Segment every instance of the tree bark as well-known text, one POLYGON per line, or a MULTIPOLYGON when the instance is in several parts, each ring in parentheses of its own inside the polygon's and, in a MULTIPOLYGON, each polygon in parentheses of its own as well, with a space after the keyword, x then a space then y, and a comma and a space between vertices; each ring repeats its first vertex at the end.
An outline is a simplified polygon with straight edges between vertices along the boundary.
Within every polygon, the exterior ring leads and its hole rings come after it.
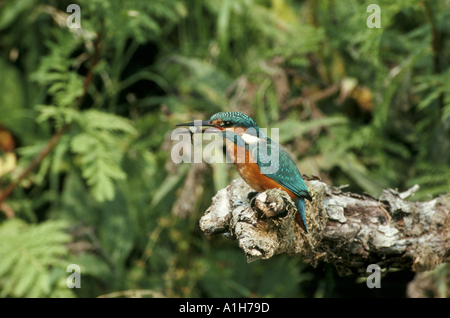
POLYGON ((430 270, 442 263, 450 261, 450 198, 442 196, 426 202, 407 202, 405 198, 414 194, 418 185, 403 193, 390 189, 385 190, 379 200, 369 196, 343 192, 341 188, 330 187, 318 180, 305 181, 313 198, 312 202, 306 201, 306 216, 310 233, 306 234, 294 221, 295 206, 287 194, 277 189, 257 194, 241 179, 236 179, 226 188, 219 191, 213 198, 213 202, 199 222, 204 234, 211 235, 222 233, 226 238, 238 240, 240 248, 244 250, 248 262, 260 259, 267 259, 277 254, 285 254, 302 257, 305 262, 315 266, 320 262, 333 263, 341 276, 355 273, 364 274, 369 264, 377 264, 382 268, 391 268, 408 269, 420 272, 430 270))

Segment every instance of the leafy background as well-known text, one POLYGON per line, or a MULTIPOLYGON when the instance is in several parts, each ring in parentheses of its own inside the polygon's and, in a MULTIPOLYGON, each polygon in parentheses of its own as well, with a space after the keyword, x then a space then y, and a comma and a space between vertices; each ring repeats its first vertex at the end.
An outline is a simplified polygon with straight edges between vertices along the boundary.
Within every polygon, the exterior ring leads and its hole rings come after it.
MULTIPOLYGON (((425 200, 448 193, 450 186, 450 40, 450 0, 357 1, 311 0, 126 0, 77 0, 81 10, 81 29, 69 29, 66 23, 70 1, 2 0, 0 6, 0 188, 3 192, 0 217, 0 296, 7 297, 294 297, 406 296, 406 284, 414 277, 414 273, 390 271, 383 281, 383 290, 369 290, 362 279, 338 277, 332 267, 321 265, 315 269, 303 264, 300 259, 281 256, 248 264, 237 245, 220 237, 204 237, 197 223, 211 201, 211 197, 239 175, 229 164, 174 164, 171 160, 171 133, 176 123, 208 118, 217 111, 242 111, 253 117, 261 127, 280 128, 280 141, 296 159, 301 172, 318 175, 330 185, 349 184, 348 191, 380 195, 383 188, 406 189, 417 183, 422 187, 413 200, 425 200), (81 265, 81 289, 67 289, 67 265, 81 265), (366 27, 368 4, 381 6, 381 29, 366 27)), ((432 277, 441 284, 434 296, 448 296, 448 284, 443 283, 449 271, 441 268, 432 277)))

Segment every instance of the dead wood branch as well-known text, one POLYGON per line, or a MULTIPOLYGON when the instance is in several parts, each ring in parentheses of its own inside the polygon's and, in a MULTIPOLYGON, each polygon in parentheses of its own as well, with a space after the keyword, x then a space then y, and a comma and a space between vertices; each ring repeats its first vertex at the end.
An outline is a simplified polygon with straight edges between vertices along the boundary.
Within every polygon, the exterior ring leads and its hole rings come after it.
POLYGON ((266 259, 281 253, 302 257, 304 261, 314 266, 322 261, 334 264, 341 276, 353 273, 365 274, 368 264, 377 264, 382 268, 390 267, 418 271, 431 270, 441 263, 450 261, 450 198, 442 196, 427 202, 409 202, 404 199, 418 189, 413 188, 403 193, 390 189, 384 190, 380 200, 368 196, 342 192, 341 188, 329 187, 325 183, 315 180, 306 182, 314 201, 306 203, 306 212, 310 234, 305 234, 293 220, 295 209, 293 203, 285 193, 279 190, 269 190, 258 195, 241 179, 236 179, 226 188, 221 190, 214 196, 212 204, 200 221, 200 227, 207 236, 222 233, 228 238, 237 239, 249 262, 261 258, 266 259))

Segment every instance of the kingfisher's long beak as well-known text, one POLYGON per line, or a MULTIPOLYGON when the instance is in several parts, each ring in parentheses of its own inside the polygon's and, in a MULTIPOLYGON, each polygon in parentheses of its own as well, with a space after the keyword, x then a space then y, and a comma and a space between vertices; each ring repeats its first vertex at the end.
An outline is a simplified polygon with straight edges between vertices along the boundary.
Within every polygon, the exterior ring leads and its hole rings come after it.
POLYGON ((201 121, 201 126, 199 124, 198 122, 192 122, 188 123, 178 124, 175 126, 187 126, 192 133, 200 132, 200 131, 197 130, 201 127, 201 131, 201 133, 205 133, 206 130, 211 127, 216 128, 219 130, 221 130, 221 128, 217 126, 210 123, 210 121, 201 121))

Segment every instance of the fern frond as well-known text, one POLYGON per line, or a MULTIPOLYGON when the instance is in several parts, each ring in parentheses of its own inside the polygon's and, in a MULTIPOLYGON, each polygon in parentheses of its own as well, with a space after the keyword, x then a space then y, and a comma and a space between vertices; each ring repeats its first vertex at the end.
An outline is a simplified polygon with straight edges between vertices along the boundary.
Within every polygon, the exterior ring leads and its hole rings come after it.
POLYGON ((69 107, 73 106, 76 99, 83 94, 83 80, 81 76, 71 68, 75 64, 75 60, 71 55, 82 42, 80 38, 74 38, 67 30, 57 29, 53 29, 53 34, 56 41, 47 41, 46 44, 50 51, 48 55, 43 57, 38 69, 29 76, 32 80, 42 85, 48 87, 48 92, 53 98, 53 104, 62 107, 69 107))
POLYGON ((131 123, 131 121, 123 117, 116 115, 100 111, 94 109, 90 109, 82 113, 80 123, 86 127, 87 129, 98 130, 116 131, 136 135, 137 131, 131 123))
POLYGON ((115 193, 114 186, 114 181, 126 179, 126 175, 120 166, 127 142, 123 139, 137 134, 136 130, 132 125, 130 121, 117 115, 110 114, 96 110, 89 110, 81 113, 78 122, 84 131, 73 137, 71 141, 71 150, 79 155, 82 173, 91 189, 91 193, 96 200, 100 202, 113 199, 115 193), (122 132, 122 136, 117 134, 122 132))
POLYGON ((29 225, 19 219, 14 219, 3 222, 0 226, 0 241, 3 242, 0 252, 0 284, 1 288, 0 295, 3 297, 9 296, 16 297, 46 297, 55 287, 51 282, 50 277, 56 268, 65 268, 68 264, 62 260, 67 256, 68 251, 65 245, 70 241, 70 236, 63 231, 67 228, 67 223, 60 221, 47 221, 37 225, 29 225))
POLYGON ((441 164, 427 164, 423 163, 418 165, 418 175, 414 178, 411 179, 408 183, 409 185, 418 184, 420 185, 420 189, 418 193, 419 198, 425 198, 429 196, 434 196, 442 194, 446 194, 450 193, 450 169, 447 165, 441 164))
POLYGON ((87 179, 87 183, 91 188, 91 192, 94 198, 99 201, 111 200, 114 196, 114 180, 123 180, 126 176, 120 167, 118 158, 122 156, 117 151, 117 147, 112 141, 107 143, 103 142, 97 136, 86 133, 81 133, 74 137, 71 142, 71 147, 72 151, 80 155, 80 161, 83 178, 87 179), (110 149, 108 146, 114 147, 110 149))

